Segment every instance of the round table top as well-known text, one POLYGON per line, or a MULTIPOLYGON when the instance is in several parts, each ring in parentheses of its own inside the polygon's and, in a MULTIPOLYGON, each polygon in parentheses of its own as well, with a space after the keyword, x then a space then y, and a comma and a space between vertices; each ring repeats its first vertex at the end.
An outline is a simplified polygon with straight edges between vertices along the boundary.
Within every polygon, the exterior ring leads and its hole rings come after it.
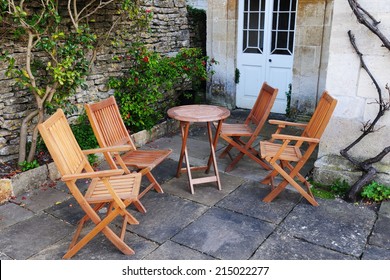
POLYGON ((203 122, 218 121, 226 118, 230 116, 230 111, 226 108, 218 106, 210 105, 182 105, 184 106, 179 106, 171 108, 167 111, 168 116, 172 118, 180 121, 191 122, 203 122))

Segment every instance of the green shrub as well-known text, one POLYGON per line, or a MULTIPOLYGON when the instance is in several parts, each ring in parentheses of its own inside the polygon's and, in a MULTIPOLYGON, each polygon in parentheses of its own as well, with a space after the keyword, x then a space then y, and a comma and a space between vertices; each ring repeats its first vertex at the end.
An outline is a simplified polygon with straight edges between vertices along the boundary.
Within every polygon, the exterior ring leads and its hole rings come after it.
POLYGON ((28 170, 36 168, 40 166, 37 160, 34 160, 30 162, 26 161, 20 162, 19 165, 21 168, 21 169, 23 172, 28 170))
POLYGON ((344 180, 338 179, 334 180, 331 185, 324 185, 317 182, 315 182, 311 181, 312 186, 311 190, 314 196, 319 197, 325 199, 333 199, 337 197, 344 197, 350 187, 348 183, 344 180))
POLYGON ((380 202, 384 200, 390 199, 390 187, 380 184, 374 181, 373 182, 363 188, 363 190, 361 194, 362 197, 376 202, 380 202))
MULTIPOLYGON (((98 148, 98 143, 96 138, 91 127, 87 116, 85 112, 83 114, 79 116, 75 123, 71 124, 71 129, 79 145, 82 150, 98 148)), ((89 161, 93 166, 97 161, 97 156, 94 154, 91 154, 87 156, 89 161)))
POLYGON ((336 179, 330 186, 330 188, 331 192, 335 194, 335 196, 339 197, 343 197, 345 196, 347 192, 350 188, 349 184, 344 180, 338 179, 336 179))
POLYGON ((114 89, 114 95, 118 103, 122 118, 126 126, 133 132, 137 132, 144 129, 149 129, 164 118, 167 109, 175 104, 176 100, 167 98, 164 95, 174 90, 176 86, 186 84, 193 89, 200 86, 201 82, 206 80, 208 75, 207 67, 216 61, 209 61, 207 57, 203 56, 201 50, 196 48, 181 49, 177 55, 172 57, 162 56, 154 51, 150 51, 147 47, 141 44, 133 44, 128 50, 127 54, 115 58, 118 60, 127 62, 128 70, 123 77, 111 78, 108 84, 110 88, 114 89))

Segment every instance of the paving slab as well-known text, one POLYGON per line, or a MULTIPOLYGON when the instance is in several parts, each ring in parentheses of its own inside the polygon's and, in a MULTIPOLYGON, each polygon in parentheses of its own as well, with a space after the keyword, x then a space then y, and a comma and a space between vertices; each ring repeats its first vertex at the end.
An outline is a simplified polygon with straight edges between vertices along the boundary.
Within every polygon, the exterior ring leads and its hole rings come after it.
POLYGON ((390 217, 388 217, 380 214, 375 224, 372 234, 369 239, 369 244, 371 245, 375 245, 385 249, 390 250, 390 217))
POLYGON ((164 193, 148 192, 141 200, 147 210, 147 213, 143 214, 137 211, 130 210, 136 219, 140 221, 140 225, 130 225, 126 228, 132 232, 137 234, 145 238, 161 244, 175 235, 181 230, 196 219, 206 211, 209 207, 190 201, 181 199, 175 196, 164 193))
POLYGON ((34 212, 40 212, 54 204, 63 202, 67 200, 72 197, 69 193, 58 190, 52 187, 45 186, 41 186, 41 187, 30 190, 15 198, 13 202, 20 204, 24 207, 34 212))
POLYGON ((143 259, 150 260, 213 260, 214 258, 212 257, 197 251, 168 240, 159 247, 143 259))
POLYGON ((16 224, 1 231, 0 247, 2 252, 14 259, 27 259, 36 254, 48 246, 62 239, 72 233, 75 228, 65 222, 43 213, 42 213, 16 224))
POLYGON ((12 203, 5 203, 5 204, 1 206, 0 219, 0 230, 2 230, 17 223, 25 220, 31 218, 34 214, 33 212, 19 205, 12 203))
MULTIPOLYGON (((256 181, 260 181, 268 175, 269 171, 266 170, 247 156, 244 156, 239 162, 232 170, 227 173, 233 176, 237 176, 249 180, 256 181)), ((223 158, 219 158, 220 154, 221 154, 222 150, 216 152, 218 167, 221 172, 225 172, 226 167, 230 164, 232 160, 228 155, 223 158)), ((232 157, 237 153, 233 152, 232 157)))
MULTIPOLYGON (((246 181, 244 179, 226 174, 220 173, 220 179, 222 188, 223 189, 219 190, 216 182, 212 182, 208 183, 194 185, 194 194, 191 194, 189 184, 188 175, 185 173, 178 178, 174 178, 166 183, 165 183, 163 187, 166 192, 179 197, 200 203, 208 206, 212 206, 222 199, 243 183, 246 181)), ((203 171, 196 171, 192 173, 193 178, 197 178, 205 176, 210 176, 214 173, 205 174, 203 171)))
POLYGON ((45 212, 50 214, 58 219, 68 222, 69 224, 76 225, 81 218, 85 216, 85 213, 81 208, 77 201, 72 197, 70 199, 54 205, 53 206, 46 209, 45 212))
POLYGON ((224 208, 249 216, 263 220, 271 223, 278 224, 288 215, 301 199, 301 197, 298 193, 287 190, 284 191, 270 203, 263 202, 262 200, 270 191, 270 187, 261 184, 257 182, 250 181, 243 184, 233 192, 227 196, 216 205, 220 207, 224 208))
MULTIPOLYGON (((135 251, 135 255, 125 255, 119 250, 101 233, 96 236, 89 242, 78 252, 72 257, 72 260, 137 260, 141 259, 157 248, 157 244, 134 234, 127 232, 124 241, 135 251)), ((46 248, 37 254, 30 258, 35 260, 46 259, 62 259, 63 256, 67 251, 74 233, 56 243, 46 248)), ((94 226, 90 223, 85 226, 82 232, 82 236, 88 233, 94 226)), ((117 233, 119 232, 119 228, 115 228, 112 224, 110 227, 117 233)))
MULTIPOLYGON (((176 171, 178 163, 169 158, 167 159, 166 159, 157 166, 151 171, 152 174, 160 185, 161 185, 168 181, 174 177, 176 176, 176 171)), ((144 187, 148 186, 150 183, 146 176, 143 176, 141 184, 141 189, 140 193, 142 191, 144 187)))
POLYGON ((318 199, 319 207, 314 207, 306 203, 301 203, 295 207, 281 224, 282 231, 289 236, 295 237, 326 248, 359 258, 365 249, 366 242, 376 220, 376 213, 368 208, 352 204, 338 199, 332 200, 328 200, 318 199))
POLYGON ((255 253, 251 259, 254 260, 357 260, 357 258, 317 245, 298 238, 288 236, 278 233, 273 233, 259 248, 255 253))
POLYGON ((240 259, 242 260, 250 258, 255 251, 266 238, 273 230, 274 226, 263 221, 224 209, 213 207, 198 219, 175 236, 172 240, 188 247, 195 249, 219 259, 240 259))
POLYGON ((361 258, 363 260, 390 260, 390 250, 382 248, 375 246, 367 245, 367 246, 361 258))
POLYGON ((379 215, 382 215, 390 218, 390 202, 389 200, 387 201, 383 201, 380 206, 379 211, 379 215))
POLYGON ((0 253, 0 260, 11 260, 13 259, 9 257, 5 254, 1 252, 0 253))

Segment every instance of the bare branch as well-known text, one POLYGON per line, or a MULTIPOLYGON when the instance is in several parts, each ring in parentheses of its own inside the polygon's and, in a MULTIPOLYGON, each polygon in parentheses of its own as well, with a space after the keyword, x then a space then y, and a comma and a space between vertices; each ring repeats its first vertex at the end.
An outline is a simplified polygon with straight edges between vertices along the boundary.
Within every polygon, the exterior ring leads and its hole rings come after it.
POLYGON ((384 47, 386 47, 389 51, 390 49, 390 42, 386 36, 381 32, 377 26, 378 26, 380 22, 378 21, 370 14, 364 9, 361 7, 359 3, 358 4, 356 0, 348 0, 350 6, 352 10, 357 18, 359 22, 365 26, 377 36, 382 42, 384 47))
POLYGON ((390 153, 390 146, 388 146, 385 148, 378 154, 374 157, 366 160, 363 162, 362 163, 363 166, 367 166, 372 164, 375 163, 380 162, 386 155, 390 153))

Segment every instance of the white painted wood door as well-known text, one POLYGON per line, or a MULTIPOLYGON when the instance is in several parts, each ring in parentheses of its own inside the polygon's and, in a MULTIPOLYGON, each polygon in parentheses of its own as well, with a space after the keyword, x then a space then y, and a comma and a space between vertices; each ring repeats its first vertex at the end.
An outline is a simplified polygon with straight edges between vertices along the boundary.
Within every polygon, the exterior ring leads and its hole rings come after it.
POLYGON ((274 105, 271 111, 277 113, 285 113, 287 100, 286 95, 292 80, 293 55, 297 2, 299 0, 240 0, 239 5, 238 28, 237 67, 240 75, 236 93, 236 106, 240 108, 246 108, 251 109, 258 95, 261 86, 264 81, 279 89, 278 95, 274 105))

